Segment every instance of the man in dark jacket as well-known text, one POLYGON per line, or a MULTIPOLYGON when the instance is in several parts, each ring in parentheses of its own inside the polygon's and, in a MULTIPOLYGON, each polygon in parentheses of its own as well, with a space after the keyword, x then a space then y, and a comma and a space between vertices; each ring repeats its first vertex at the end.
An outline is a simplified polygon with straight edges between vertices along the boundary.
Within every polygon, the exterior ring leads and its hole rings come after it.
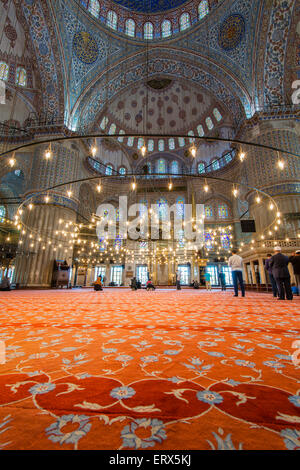
POLYGON ((272 270, 272 273, 276 281, 279 294, 279 300, 285 300, 285 295, 287 300, 293 300, 292 289, 291 291, 290 274, 288 268, 289 258, 281 253, 281 247, 277 245, 274 249, 275 253, 270 260, 269 264, 272 270))
POLYGON ((268 273, 272 287, 273 295, 273 297, 277 297, 278 295, 278 293, 277 284, 272 272, 272 268, 270 266, 270 260, 272 259, 272 255, 270 254, 268 254, 265 263, 265 268, 268 273))
POLYGON ((297 250, 289 259, 293 267, 293 269, 296 281, 296 285, 298 286, 298 295, 300 295, 300 250, 297 250))

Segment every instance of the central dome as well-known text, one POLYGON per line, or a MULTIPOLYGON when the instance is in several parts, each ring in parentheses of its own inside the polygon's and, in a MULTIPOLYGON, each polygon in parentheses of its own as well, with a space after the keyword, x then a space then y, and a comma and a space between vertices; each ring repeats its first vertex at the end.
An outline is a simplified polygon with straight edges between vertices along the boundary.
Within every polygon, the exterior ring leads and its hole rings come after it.
POLYGON ((114 3, 120 5, 136 12, 145 13, 158 13, 172 9, 176 8, 184 4, 188 0, 114 0, 114 3))

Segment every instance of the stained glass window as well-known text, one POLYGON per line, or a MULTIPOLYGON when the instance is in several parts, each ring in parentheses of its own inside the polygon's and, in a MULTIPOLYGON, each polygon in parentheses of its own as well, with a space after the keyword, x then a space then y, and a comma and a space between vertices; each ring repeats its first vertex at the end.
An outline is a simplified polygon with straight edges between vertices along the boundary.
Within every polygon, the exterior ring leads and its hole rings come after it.
POLYGON ((199 163, 198 164, 198 174, 202 174, 205 173, 205 163, 201 162, 199 163))
POLYGON ((27 83, 27 74, 26 70, 22 67, 18 67, 17 69, 16 76, 16 83, 17 85, 25 87, 27 83))
POLYGON ((99 1, 97 0, 89 0, 88 10, 93 16, 97 17, 99 16, 100 6, 99 1))
POLYGON ((225 204, 219 204, 218 207, 218 217, 223 219, 228 218, 228 206, 225 204))
POLYGON ((155 140, 151 139, 149 140, 148 141, 148 151, 151 152, 154 150, 154 141, 155 140))
POLYGON ((184 211, 185 199, 183 197, 179 197, 178 199, 177 197, 176 204, 177 216, 182 219, 184 218, 184 211))
POLYGON ((199 136, 202 137, 204 136, 204 130, 202 125, 201 124, 197 126, 197 131, 199 136))
POLYGON ((230 153, 228 153, 225 155, 225 159, 226 163, 229 163, 232 159, 232 157, 230 153))
POLYGON ((127 143, 128 146, 131 147, 133 146, 134 141, 134 137, 129 137, 127 143))
POLYGON ((117 29, 117 14, 113 11, 109 11, 107 17, 107 26, 115 30, 117 29))
POLYGON ((205 208, 205 218, 213 218, 213 209, 211 205, 206 205, 205 208))
POLYGON ((160 151, 164 151, 165 147, 165 143, 163 139, 160 139, 158 142, 158 150, 160 151))
POLYGON ((214 125, 211 118, 209 117, 207 117, 206 120, 206 124, 208 129, 211 130, 213 129, 214 125))
POLYGON ((217 159, 213 159, 215 160, 212 160, 212 169, 215 171, 219 169, 220 167, 219 161, 217 159))
POLYGON ((139 138, 138 140, 138 144, 137 145, 138 149, 141 149, 144 145, 144 140, 143 138, 139 138))
POLYGON ((100 127, 103 131, 105 129, 108 123, 108 119, 107 117, 103 117, 102 121, 101 122, 100 127))
POLYGON ((121 134, 123 134, 118 136, 118 141, 122 143, 124 139, 124 137, 122 136, 124 133, 125 135, 125 131, 121 129, 119 132, 119 134, 121 134))
POLYGON ((162 33, 162 37, 165 38, 171 36, 172 32, 171 27, 171 21, 167 20, 164 20, 162 23, 162 28, 161 26, 162 33))
POLYGON ((169 141, 169 148, 170 150, 174 150, 175 148, 175 140, 174 138, 170 138, 169 141))
POLYGON ((166 161, 163 159, 159 159, 157 162, 157 173, 162 174, 166 173, 166 161))
POLYGON ((222 235, 221 238, 221 244, 223 248, 223 249, 228 250, 230 247, 230 240, 228 236, 229 235, 222 235))
POLYGON ((179 248, 184 248, 185 246, 184 230, 182 229, 178 231, 178 244, 179 248))
POLYGON ((119 171, 120 175, 125 176, 127 171, 126 172, 126 168, 124 167, 120 167, 119 171))
POLYGON ((122 242, 123 240, 121 235, 117 235, 114 243, 114 247, 118 249, 120 249, 122 245, 122 242))
POLYGON ((106 238, 103 237, 99 238, 99 248, 100 252, 106 251, 105 250, 106 245, 105 243, 105 239, 106 238))
POLYGON ((205 246, 207 250, 208 248, 208 250, 212 248, 213 247, 213 243, 211 234, 209 232, 205 232, 205 246))
POLYGON ((150 22, 148 22, 144 24, 144 39, 148 39, 149 40, 153 39, 153 24, 150 22))
POLYGON ((135 22, 131 19, 127 19, 125 23, 125 34, 131 37, 134 37, 135 35, 135 22))
POLYGON ((120 220, 120 210, 118 209, 116 209, 116 222, 119 222, 120 220))
POLYGON ((178 140, 179 145, 180 147, 184 147, 185 145, 185 139, 183 137, 179 137, 178 140))
MULTIPOLYGON (((194 133, 191 129, 188 133, 189 136, 194 136, 194 133)), ((196 140, 195 139, 191 139, 190 137, 189 142, 192 143, 196 140)))
POLYGON ((161 198, 157 201, 158 209, 158 213, 159 219, 164 219, 166 218, 167 210, 167 200, 163 198, 161 198))
POLYGON ((112 135, 115 134, 116 130, 116 125, 113 123, 112 123, 109 129, 109 130, 108 134, 112 135))
POLYGON ((190 15, 187 13, 183 13, 180 18, 180 29, 181 31, 185 30, 190 27, 190 15))
POLYGON ((172 161, 171 166, 171 174, 176 175, 178 175, 179 171, 179 166, 177 161, 172 161))
POLYGON ((208 0, 204 0, 202 1, 201 1, 198 7, 199 20, 200 20, 206 16, 209 12, 209 9, 208 0))
POLYGON ((6 215, 6 210, 4 206, 2 204, 0 207, 0 222, 4 222, 4 219, 6 215))
POLYGON ((222 120, 222 116, 218 109, 216 108, 214 108, 213 113, 217 121, 221 121, 222 120))
POLYGON ((113 170, 113 166, 111 165, 107 165, 106 169, 105 174, 109 176, 112 175, 113 170))
POLYGON ((4 62, 0 62, 0 80, 8 81, 9 70, 9 66, 8 64, 4 62))

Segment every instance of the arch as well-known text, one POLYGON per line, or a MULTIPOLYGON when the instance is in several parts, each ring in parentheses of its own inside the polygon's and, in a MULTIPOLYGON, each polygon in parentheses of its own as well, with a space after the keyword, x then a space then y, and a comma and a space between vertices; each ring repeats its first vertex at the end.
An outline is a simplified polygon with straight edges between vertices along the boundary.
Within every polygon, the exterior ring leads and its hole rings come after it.
POLYGON ((202 20, 207 14, 208 16, 209 11, 209 7, 208 0, 202 0, 198 6, 198 16, 199 20, 202 20))
POLYGON ((179 24, 180 22, 180 31, 183 31, 187 29, 191 26, 190 16, 189 13, 184 12, 180 17, 179 24))
POLYGON ((106 166, 105 173, 106 175, 111 176, 113 173, 113 165, 111 164, 107 164, 106 166))
POLYGON ((205 218, 208 219, 212 219, 214 218, 214 214, 213 207, 211 204, 205 204, 205 218))
POLYGON ((165 174, 167 169, 166 162, 166 160, 162 158, 159 158, 156 163, 157 173, 160 174, 165 174))
POLYGON ((98 18, 99 16, 100 8, 100 4, 98 0, 89 0, 88 9, 88 10, 93 16, 98 18))
POLYGON ((144 39, 150 40, 153 39, 154 31, 153 24, 150 22, 146 22, 144 25, 144 39))
POLYGON ((219 110, 217 109, 219 108, 214 108, 213 113, 214 116, 217 121, 220 122, 222 120, 222 116, 219 110))
POLYGON ((133 19, 127 19, 125 22, 125 34, 130 37, 135 37, 135 23, 133 19))
POLYGON ((17 67, 16 74, 16 84, 19 86, 26 87, 27 83, 27 73, 25 68, 23 67, 17 67))
POLYGON ((207 117, 205 121, 206 123, 206 127, 207 125, 208 130, 212 130, 214 127, 214 125, 211 118, 209 117, 207 117))
POLYGON ((225 203, 219 203, 218 206, 218 218, 221 219, 225 219, 229 218, 229 212, 228 205, 225 203))
POLYGON ((198 162, 197 169, 198 174, 204 174, 205 172, 205 166, 206 166, 205 162, 198 162))
POLYGON ((0 64, 0 80, 6 81, 8 80, 9 72, 9 65, 5 62, 1 61, 0 64))
POLYGON ((179 166, 178 161, 174 160, 171 164, 171 168, 169 169, 171 169, 170 173, 174 175, 178 175, 179 171, 179 166))
POLYGON ((127 168, 125 166, 121 166, 118 171, 121 176, 125 176, 127 173, 127 168))
POLYGON ((216 171, 220 169, 220 163, 218 159, 217 158, 213 158, 215 159, 212 159, 211 163, 211 167, 213 171, 216 171))
POLYGON ((116 124, 112 123, 110 126, 108 133, 108 134, 113 135, 115 134, 116 130, 116 124))
POLYGON ((106 21, 107 26, 115 30, 117 29, 117 24, 118 18, 116 12, 110 10, 107 15, 107 23, 106 21))
POLYGON ((165 19, 162 23, 161 28, 161 32, 162 38, 166 38, 171 36, 172 34, 172 28, 171 21, 167 19, 165 19))

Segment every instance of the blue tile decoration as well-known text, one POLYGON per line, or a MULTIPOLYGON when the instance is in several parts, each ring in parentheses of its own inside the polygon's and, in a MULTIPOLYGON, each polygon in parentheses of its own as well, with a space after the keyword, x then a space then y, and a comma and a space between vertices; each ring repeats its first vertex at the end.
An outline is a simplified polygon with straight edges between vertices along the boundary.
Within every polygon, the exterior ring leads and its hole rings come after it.
POLYGON ((114 0, 114 4, 115 3, 136 12, 147 13, 157 13, 165 11, 176 8, 181 6, 187 2, 187 0, 114 0))
POLYGON ((220 47, 225 50, 228 51, 233 49, 239 45, 243 38, 245 33, 245 21, 243 17, 239 14, 233 14, 226 18, 222 24, 219 31, 219 35, 218 39, 220 47))

